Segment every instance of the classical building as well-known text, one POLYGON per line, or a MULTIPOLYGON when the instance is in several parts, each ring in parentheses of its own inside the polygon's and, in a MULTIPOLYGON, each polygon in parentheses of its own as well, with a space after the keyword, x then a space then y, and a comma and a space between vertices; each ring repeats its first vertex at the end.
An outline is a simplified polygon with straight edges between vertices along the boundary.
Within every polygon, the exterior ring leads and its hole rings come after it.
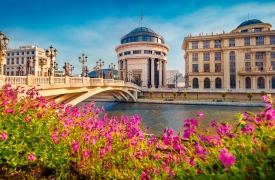
POLYGON ((121 38, 121 45, 117 46, 115 50, 116 50, 118 58, 118 63, 119 77, 127 81, 131 81, 132 78, 139 81, 141 86, 145 88, 158 88, 166 86, 166 72, 167 54, 169 50, 169 46, 165 45, 164 38, 150 29, 145 27, 140 27, 133 30, 121 38))
POLYGON ((229 33, 205 35, 193 36, 190 34, 183 40, 182 48, 185 52, 184 58, 185 60, 185 70, 186 86, 191 88, 208 89, 275 89, 275 30, 271 30, 272 25, 256 19, 245 21, 229 33))
POLYGON ((5 75, 8 76, 18 76, 18 70, 19 66, 23 67, 22 71, 22 75, 26 75, 27 73, 27 63, 30 57, 33 57, 35 61, 35 66, 34 66, 32 74, 36 76, 48 76, 48 71, 50 67, 50 58, 46 57, 44 48, 35 47, 37 46, 27 45, 29 46, 20 46, 19 49, 8 49, 6 52, 6 56, 5 75), (41 74, 41 70, 42 68, 42 72, 41 74))

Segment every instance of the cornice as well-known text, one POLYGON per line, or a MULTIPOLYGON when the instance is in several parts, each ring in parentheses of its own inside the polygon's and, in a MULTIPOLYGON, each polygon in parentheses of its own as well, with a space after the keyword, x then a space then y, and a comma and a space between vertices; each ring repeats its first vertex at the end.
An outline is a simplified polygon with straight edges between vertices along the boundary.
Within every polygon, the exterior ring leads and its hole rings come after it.
POLYGON ((119 45, 115 48, 116 53, 117 52, 121 49, 128 47, 139 46, 153 46, 157 47, 156 46, 158 47, 165 48, 167 52, 170 50, 170 47, 167 45, 159 43, 151 42, 134 42, 130 43, 127 43, 119 45))

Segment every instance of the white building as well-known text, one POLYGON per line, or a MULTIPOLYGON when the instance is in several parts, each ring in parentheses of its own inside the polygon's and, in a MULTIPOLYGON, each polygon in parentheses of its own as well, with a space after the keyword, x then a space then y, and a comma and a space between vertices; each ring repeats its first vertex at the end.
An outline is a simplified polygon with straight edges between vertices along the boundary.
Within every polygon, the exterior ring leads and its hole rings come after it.
POLYGON ((141 86, 145 88, 160 88, 166 86, 166 72, 167 54, 169 50, 169 46, 165 45, 164 38, 150 29, 145 27, 140 27, 133 30, 121 38, 121 45, 117 46, 115 50, 116 50, 118 58, 118 63, 119 77, 124 80, 129 81, 133 79, 139 79, 141 82, 141 86))
POLYGON ((6 58, 5 75, 8 76, 18 76, 18 68, 20 64, 23 68, 23 75, 27 75, 27 63, 29 58, 32 57, 36 60, 34 68, 32 73, 36 76, 41 76, 41 70, 42 68, 42 76, 48 76, 48 70, 50 67, 50 58, 46 57, 44 49, 35 46, 29 45, 25 46, 20 46, 19 49, 8 49, 6 52, 6 58), (41 67, 41 63, 39 63, 39 61, 41 62, 41 58, 45 62, 43 66, 41 67))

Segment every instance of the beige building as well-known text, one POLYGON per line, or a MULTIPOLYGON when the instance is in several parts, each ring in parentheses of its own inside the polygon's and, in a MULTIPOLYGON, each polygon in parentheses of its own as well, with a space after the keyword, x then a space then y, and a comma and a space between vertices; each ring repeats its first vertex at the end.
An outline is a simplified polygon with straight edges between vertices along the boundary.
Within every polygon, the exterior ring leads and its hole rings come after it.
POLYGON ((136 80, 139 80, 140 84, 143 88, 160 88, 166 86, 166 72, 167 54, 169 50, 169 46, 165 45, 164 38, 150 29, 145 27, 140 27, 135 29, 126 35, 121 38, 121 45, 117 46, 115 50, 116 50, 118 58, 118 74, 120 78, 127 81, 131 81, 136 82, 136 80))
MULTIPOLYGON (((34 68, 32 73, 36 76, 48 76, 48 71, 50 67, 50 58, 45 56, 45 49, 30 45, 26 45, 28 46, 20 46, 19 49, 8 49, 6 52, 6 56, 5 75, 8 76, 18 76, 18 68, 20 64, 23 68, 22 74, 25 75, 27 74, 27 63, 30 57, 33 57, 35 61, 36 60, 34 68), (41 66, 41 64, 43 64, 42 68, 41 66), (41 69, 42 69, 42 73, 41 74, 41 69), (43 61, 40 60, 42 59, 43 61)), ((52 59, 55 60, 55 59, 56 58, 52 59)))
POLYGON ((272 25, 268 23, 264 23, 256 19, 245 21, 229 33, 225 33, 214 35, 205 35, 193 36, 190 34, 183 39, 182 50, 184 50, 186 87, 204 89, 275 89, 275 30, 271 30, 272 25))

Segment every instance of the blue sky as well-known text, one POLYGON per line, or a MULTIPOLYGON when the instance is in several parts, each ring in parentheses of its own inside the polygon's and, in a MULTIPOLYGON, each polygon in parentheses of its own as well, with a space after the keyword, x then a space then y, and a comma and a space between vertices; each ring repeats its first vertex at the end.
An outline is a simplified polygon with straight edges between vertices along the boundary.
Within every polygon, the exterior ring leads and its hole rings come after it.
POLYGON ((164 0, 90 0, 27 0, 23 1, 13 0, 0 0, 0 13, 1 17, 0 30, 4 32, 10 39, 9 47, 13 48, 25 45, 35 45, 42 48, 47 48, 51 45, 58 49, 59 53, 57 57, 57 62, 63 66, 64 62, 68 62, 76 67, 73 74, 81 73, 81 65, 78 61, 78 57, 84 52, 89 58, 87 65, 91 71, 95 64, 100 58, 104 60, 106 69, 112 62, 117 64, 117 58, 115 49, 120 43, 120 38, 134 29, 140 26, 140 13, 144 15, 143 25, 164 36, 166 43, 169 47, 167 70, 178 70, 184 74, 184 61, 183 56, 185 52, 180 49, 184 38, 190 33, 194 36, 202 32, 205 34, 218 33, 222 33, 223 30, 227 33, 234 29, 241 23, 247 19, 248 13, 250 14, 250 19, 258 19, 264 22, 272 24, 275 30, 275 18, 274 13, 275 5, 275 1, 215 1, 204 1, 164 0))

